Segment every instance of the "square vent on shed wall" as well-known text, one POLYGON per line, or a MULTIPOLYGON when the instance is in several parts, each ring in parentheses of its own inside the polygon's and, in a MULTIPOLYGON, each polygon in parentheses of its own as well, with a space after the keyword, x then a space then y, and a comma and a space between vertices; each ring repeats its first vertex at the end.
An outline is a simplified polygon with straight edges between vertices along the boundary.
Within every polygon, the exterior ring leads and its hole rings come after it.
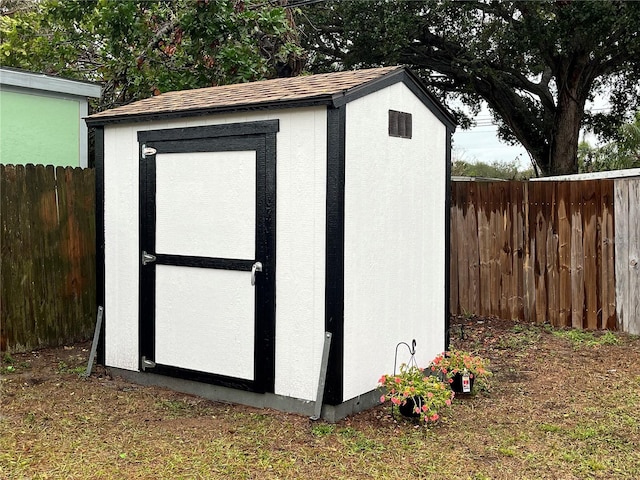
POLYGON ((408 138, 408 139, 412 138, 412 114, 408 113, 391 110, 389 110, 389 135, 395 137, 408 138))

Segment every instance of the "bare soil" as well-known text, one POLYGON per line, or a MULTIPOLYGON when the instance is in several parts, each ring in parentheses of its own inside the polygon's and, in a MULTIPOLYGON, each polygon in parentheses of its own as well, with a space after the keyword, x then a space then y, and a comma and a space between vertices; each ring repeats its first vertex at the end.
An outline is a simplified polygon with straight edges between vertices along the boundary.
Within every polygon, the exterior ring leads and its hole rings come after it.
POLYGON ((383 405, 332 424, 310 421, 307 417, 214 402, 160 388, 135 385, 113 376, 99 365, 88 379, 80 377, 89 356, 90 343, 3 356, 0 374, 0 479, 81 478, 382 478, 486 479, 541 478, 568 479, 595 478, 640 478, 640 339, 629 335, 556 329, 490 318, 469 317, 452 319, 452 345, 489 358, 494 375, 488 388, 472 396, 458 398, 437 424, 428 428, 391 415, 390 406, 383 405))

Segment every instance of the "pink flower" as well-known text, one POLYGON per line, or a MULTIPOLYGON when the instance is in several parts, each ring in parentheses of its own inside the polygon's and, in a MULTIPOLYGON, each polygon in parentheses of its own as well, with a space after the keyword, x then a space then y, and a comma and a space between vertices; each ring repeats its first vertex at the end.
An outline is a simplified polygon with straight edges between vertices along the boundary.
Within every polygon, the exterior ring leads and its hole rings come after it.
POLYGON ((428 409, 427 405, 423 405, 422 408, 422 412, 427 412, 428 410, 428 409))
POLYGON ((451 399, 447 399, 445 402, 447 406, 450 406, 452 404, 451 399))
POLYGON ((396 397, 392 397, 391 400, 392 403, 396 405, 400 405, 402 403, 400 399, 396 397))
POLYGON ((429 398, 429 399, 433 397, 434 396, 432 392, 428 392, 427 394, 427 398, 429 398))
POLYGON ((383 403, 384 403, 386 399, 385 400, 385 395, 382 395, 380 398, 380 402, 383 403))
POLYGON ((453 379, 451 378, 449 379, 448 380, 448 381, 450 384, 453 383, 453 379))
POLYGON ((397 384, 401 383, 401 379, 399 377, 395 377, 394 380, 396 384, 397 384))
POLYGON ((386 381, 387 377, 386 375, 382 375, 378 381, 379 384, 384 384, 386 381))
POLYGON ((430 417, 429 416, 429 420, 434 421, 434 422, 438 420, 439 419, 439 415, 436 413, 434 414, 430 417))
POLYGON ((414 413, 419 414, 420 412, 420 407, 416 406, 415 408, 414 406, 414 413))

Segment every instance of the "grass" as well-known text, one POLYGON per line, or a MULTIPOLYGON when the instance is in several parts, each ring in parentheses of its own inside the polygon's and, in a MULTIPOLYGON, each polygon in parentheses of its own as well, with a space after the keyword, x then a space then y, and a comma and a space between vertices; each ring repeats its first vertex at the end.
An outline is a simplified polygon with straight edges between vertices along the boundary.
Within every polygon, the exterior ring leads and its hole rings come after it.
POLYGON ((552 332, 554 336, 565 339, 576 349, 583 347, 591 347, 603 345, 618 345, 618 339, 616 335, 609 331, 605 332, 598 336, 593 333, 595 332, 573 329, 569 329, 567 330, 556 330, 552 332))
POLYGON ((5 479, 261 479, 548 479, 640 479, 640 339, 623 335, 578 333, 488 320, 481 324, 470 323, 465 329, 465 339, 453 337, 454 344, 490 358, 494 375, 490 390, 469 398, 458 399, 436 425, 426 428, 390 416, 388 406, 384 405, 333 424, 273 411, 217 403, 162 389, 134 385, 98 373, 85 380, 74 373, 87 362, 74 351, 55 350, 36 358, 31 354, 13 355, 14 372, 2 376, 0 386, 0 478, 5 479))

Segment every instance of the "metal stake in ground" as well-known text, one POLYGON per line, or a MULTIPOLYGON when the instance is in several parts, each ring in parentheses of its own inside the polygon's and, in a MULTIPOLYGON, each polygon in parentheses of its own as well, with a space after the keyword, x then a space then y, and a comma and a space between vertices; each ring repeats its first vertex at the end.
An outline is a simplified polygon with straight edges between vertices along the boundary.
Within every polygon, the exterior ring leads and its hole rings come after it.
POLYGON ((103 318, 103 314, 104 310, 102 306, 98 306, 97 320, 91 350, 86 370, 84 374, 84 378, 90 376, 97 349, 98 342, 103 318))

